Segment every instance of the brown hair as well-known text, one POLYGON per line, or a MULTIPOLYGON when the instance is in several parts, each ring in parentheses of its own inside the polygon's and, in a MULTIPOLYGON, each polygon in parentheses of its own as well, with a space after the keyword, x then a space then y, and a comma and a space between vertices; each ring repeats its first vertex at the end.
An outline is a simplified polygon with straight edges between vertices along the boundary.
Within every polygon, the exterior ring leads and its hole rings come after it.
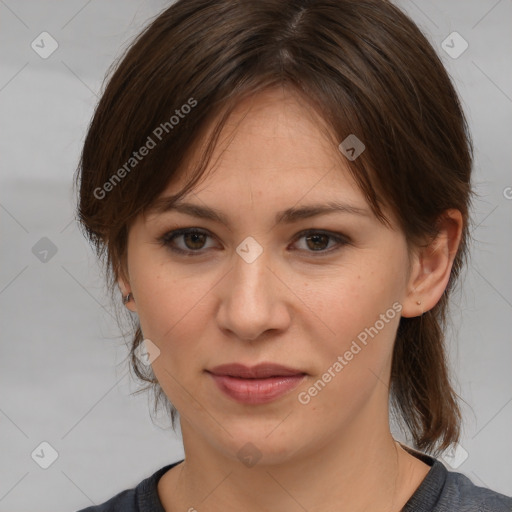
MULTIPOLYGON (((444 345, 444 333, 449 295, 467 256, 468 214, 472 192, 470 184, 473 150, 467 122, 454 87, 437 54, 415 23, 388 0, 178 0, 154 19, 119 59, 97 106, 85 140, 77 174, 79 188, 78 219, 100 258, 105 260, 109 287, 113 295, 117 290, 117 278, 125 272, 128 229, 136 216, 145 211, 179 173, 187 154, 211 121, 217 120, 196 172, 176 198, 188 192, 204 173, 225 120, 241 100, 269 87, 289 85, 325 119, 337 144, 353 133, 367 146, 358 159, 345 161, 377 217, 386 224, 381 206, 390 207, 411 246, 436 235, 436 220, 449 208, 459 209, 464 219, 462 238, 445 292, 436 306, 419 317, 400 319, 393 354, 390 393, 395 412, 409 430, 416 448, 438 454, 459 439, 461 416, 457 396, 450 383, 444 345)), ((134 354, 144 337, 136 319, 132 319, 134 332, 130 352, 132 369, 156 394, 155 409, 162 398, 174 426, 176 410, 166 398, 151 369, 146 371, 134 354)))

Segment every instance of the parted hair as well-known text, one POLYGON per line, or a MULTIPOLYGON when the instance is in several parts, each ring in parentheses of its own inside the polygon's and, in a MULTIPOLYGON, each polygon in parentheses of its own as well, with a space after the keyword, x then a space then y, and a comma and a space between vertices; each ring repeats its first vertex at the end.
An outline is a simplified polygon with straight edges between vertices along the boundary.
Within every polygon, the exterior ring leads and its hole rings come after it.
MULTIPOLYGON (((386 0, 178 0, 152 19, 110 68, 98 103, 88 129, 76 174, 79 225, 104 264, 108 286, 114 298, 119 276, 126 276, 127 236, 133 219, 145 211, 180 172, 186 158, 210 124, 214 123, 194 174, 175 198, 186 194, 204 174, 225 121, 240 101, 267 88, 288 86, 323 118, 336 145, 354 133, 366 147, 356 160, 345 159, 347 167, 380 222, 388 223, 383 207, 392 211, 412 248, 436 237, 436 222, 447 208, 460 210, 464 221, 462 235, 446 289, 435 307, 415 318, 401 317, 394 346, 389 390, 391 409, 418 449, 435 455, 459 440, 461 425, 459 398, 450 380, 445 341, 449 297, 468 255, 469 214, 472 191, 470 183, 473 149, 467 122, 456 90, 436 51, 415 23, 395 5, 386 0), (145 146, 147 150, 135 160, 134 153, 145 146)), ((177 413, 149 368, 139 362, 135 352, 144 339, 137 317, 130 316, 130 368, 154 395, 155 412, 160 403, 168 410, 174 428, 177 413)))

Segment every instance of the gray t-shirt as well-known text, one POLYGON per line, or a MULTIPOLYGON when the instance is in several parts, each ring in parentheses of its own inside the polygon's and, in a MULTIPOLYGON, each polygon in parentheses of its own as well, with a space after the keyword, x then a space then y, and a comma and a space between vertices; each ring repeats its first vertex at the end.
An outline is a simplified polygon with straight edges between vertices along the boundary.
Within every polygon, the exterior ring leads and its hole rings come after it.
MULTIPOLYGON (((512 512, 512 498, 488 489, 476 486, 467 477, 460 473, 450 471, 438 460, 428 455, 417 452, 413 454, 431 467, 427 475, 400 512, 512 512)), ((157 492, 157 483, 161 476, 171 468, 182 462, 182 460, 163 467, 138 484, 135 488, 123 491, 102 504, 83 509, 77 512, 165 512, 157 492)))

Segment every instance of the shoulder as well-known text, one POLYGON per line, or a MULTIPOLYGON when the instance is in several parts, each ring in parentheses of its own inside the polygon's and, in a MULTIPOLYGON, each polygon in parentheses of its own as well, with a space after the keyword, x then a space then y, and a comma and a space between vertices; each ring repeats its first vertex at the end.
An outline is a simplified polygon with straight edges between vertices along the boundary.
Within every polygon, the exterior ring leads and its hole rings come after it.
POLYGON ((480 512, 512 512, 512 497, 507 496, 487 488, 478 486, 471 481, 468 477, 461 473, 447 471, 446 480, 442 495, 440 501, 450 507, 449 510, 457 511, 480 512))
POLYGON ((449 470, 441 461, 429 455, 417 451, 407 446, 402 446, 408 451, 431 467, 421 484, 400 512, 512 512, 512 498, 487 488, 478 486, 462 473, 449 470))
POLYGON ((140 483, 137 487, 123 491, 114 496, 107 501, 101 504, 85 508, 76 512, 135 512, 139 510, 137 499, 137 491, 141 484, 140 483))
POLYGON ((132 488, 124 490, 103 503, 78 510, 77 512, 146 512, 147 510, 158 511, 164 511, 158 498, 157 487, 158 482, 165 472, 183 461, 178 462, 164 466, 132 488))

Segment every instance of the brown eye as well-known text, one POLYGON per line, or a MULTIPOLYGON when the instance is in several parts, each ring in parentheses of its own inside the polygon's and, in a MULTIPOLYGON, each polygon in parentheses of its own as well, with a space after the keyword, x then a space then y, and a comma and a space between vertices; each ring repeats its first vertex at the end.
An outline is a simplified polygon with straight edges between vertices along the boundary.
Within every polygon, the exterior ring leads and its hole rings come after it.
POLYGON ((201 249, 205 243, 205 239, 206 235, 203 233, 195 232, 191 232, 183 235, 183 239, 187 248, 194 250, 195 249, 201 249))
POLYGON ((314 235, 310 235, 306 237, 308 243, 308 247, 314 250, 321 250, 326 248, 329 242, 329 236, 324 234, 316 234, 314 235))
POLYGON ((312 230, 300 233, 296 239, 297 240, 306 239, 305 249, 299 249, 307 252, 314 253, 318 253, 318 256, 330 253, 345 245, 349 244, 351 242, 347 237, 340 234, 336 234, 312 230), (328 247, 331 241, 332 242, 330 250, 328 247))
MULTIPOLYGON (((206 246, 208 240, 213 238, 208 232, 194 228, 184 228, 168 232, 158 239, 159 243, 169 248, 171 251, 188 256, 200 256, 206 253, 208 248, 213 248, 206 246)), ((304 253, 316 256, 326 255, 337 250, 343 246, 350 244, 349 238, 338 233, 332 233, 315 230, 309 230, 299 234, 295 239, 297 245, 297 241, 304 239, 307 242, 299 250, 304 253)))
POLYGON ((189 229, 182 229, 166 233, 159 241, 173 251, 190 255, 194 253, 202 254, 206 242, 211 236, 205 232, 197 229, 189 229), (177 244, 176 240, 181 240, 182 244, 177 244))

